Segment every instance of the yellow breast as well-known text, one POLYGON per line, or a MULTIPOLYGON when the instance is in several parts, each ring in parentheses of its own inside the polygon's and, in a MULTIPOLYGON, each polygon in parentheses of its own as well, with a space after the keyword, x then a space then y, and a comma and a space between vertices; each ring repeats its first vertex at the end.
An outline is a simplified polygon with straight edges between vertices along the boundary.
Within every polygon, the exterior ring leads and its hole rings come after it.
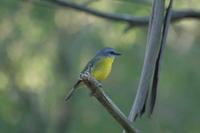
POLYGON ((112 67, 112 65, 114 58, 108 57, 104 58, 103 58, 98 62, 97 63, 91 73, 94 78, 98 80, 103 80, 107 78, 111 71, 112 67))

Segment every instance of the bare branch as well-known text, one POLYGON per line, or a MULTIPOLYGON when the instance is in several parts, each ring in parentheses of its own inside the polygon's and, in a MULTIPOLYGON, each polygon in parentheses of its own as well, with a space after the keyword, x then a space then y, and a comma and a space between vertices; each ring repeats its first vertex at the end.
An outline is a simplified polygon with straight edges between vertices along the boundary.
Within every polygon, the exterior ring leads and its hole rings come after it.
MULTIPOLYGON (((68 1, 54 0, 27 0, 35 3, 35 2, 39 3, 37 2, 43 3, 41 2, 49 3, 66 8, 69 8, 74 9, 80 11, 82 11, 88 14, 92 15, 109 20, 119 22, 124 22, 129 24, 133 26, 144 26, 148 25, 149 17, 147 16, 142 17, 129 15, 127 14, 116 14, 108 13, 100 11, 87 7, 83 5, 77 4, 73 2, 68 1)), ((173 11, 172 14, 171 22, 176 22, 179 20, 191 18, 194 19, 200 19, 200 11, 188 10, 183 10, 181 11, 173 11)))
POLYGON ((168 7, 166 11, 166 12, 163 24, 161 40, 161 44, 159 45, 161 45, 158 56, 156 62, 153 78, 150 99, 150 109, 149 114, 150 116, 153 112, 154 106, 155 106, 157 91, 157 87, 159 79, 160 68, 163 55, 163 52, 166 45, 166 41, 167 37, 170 24, 171 17, 172 13, 172 10, 173 0, 170 0, 168 7))
POLYGON ((172 11, 171 21, 173 22, 183 19, 189 19, 187 18, 196 19, 200 19, 200 11, 190 10, 183 10, 181 11, 172 11))
POLYGON ((100 102, 113 117, 127 132, 128 133, 137 133, 138 131, 132 126, 130 121, 127 118, 121 111, 114 103, 105 93, 101 87, 101 86, 98 81, 93 78, 89 75, 83 74, 81 74, 81 78, 85 84, 90 90, 91 91, 93 96, 100 102))
POLYGON ((151 85, 152 77, 153 74, 156 61, 160 47, 160 41, 162 28, 164 15, 164 4, 163 0, 154 0, 153 5, 150 21, 148 33, 147 43, 145 55, 144 63, 142 71, 140 80, 137 91, 136 97, 134 101, 133 105, 128 118, 130 121, 134 121, 137 117, 142 115, 145 111, 146 103, 148 96, 149 85, 151 85))

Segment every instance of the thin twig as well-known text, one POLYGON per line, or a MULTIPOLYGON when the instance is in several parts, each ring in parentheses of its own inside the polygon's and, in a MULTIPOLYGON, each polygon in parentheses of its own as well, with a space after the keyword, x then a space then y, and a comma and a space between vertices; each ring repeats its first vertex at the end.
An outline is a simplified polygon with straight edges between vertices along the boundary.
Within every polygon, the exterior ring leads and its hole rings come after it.
POLYGON ((114 103, 106 94, 101 87, 101 86, 98 81, 91 77, 91 76, 83 74, 81 74, 81 78, 85 84, 90 90, 92 95, 100 102, 113 117, 127 132, 128 133, 138 133, 138 131, 132 126, 130 121, 127 118, 122 112, 114 103))
MULTIPOLYGON (((144 26, 148 25, 149 17, 147 16, 142 17, 129 15, 127 14, 118 14, 108 13, 100 11, 87 7, 83 5, 68 1, 54 0, 26 0, 31 2, 38 3, 38 1, 41 5, 41 3, 45 4, 46 3, 50 3, 54 5, 61 6, 61 7, 75 9, 75 10, 84 12, 88 14, 102 18, 113 21, 120 22, 124 22, 129 24, 133 26, 144 26)), ((179 20, 191 18, 194 19, 200 19, 200 11, 190 10, 182 10, 180 11, 173 11, 172 13, 171 22, 176 22, 179 20)))

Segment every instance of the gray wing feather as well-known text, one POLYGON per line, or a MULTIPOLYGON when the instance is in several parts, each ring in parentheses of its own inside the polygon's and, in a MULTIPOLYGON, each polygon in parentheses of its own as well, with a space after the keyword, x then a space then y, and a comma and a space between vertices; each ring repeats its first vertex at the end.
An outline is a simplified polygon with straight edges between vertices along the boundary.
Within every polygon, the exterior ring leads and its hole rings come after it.
POLYGON ((87 72, 91 73, 91 72, 95 66, 95 65, 101 58, 96 56, 90 60, 81 73, 83 73, 87 71, 87 72))

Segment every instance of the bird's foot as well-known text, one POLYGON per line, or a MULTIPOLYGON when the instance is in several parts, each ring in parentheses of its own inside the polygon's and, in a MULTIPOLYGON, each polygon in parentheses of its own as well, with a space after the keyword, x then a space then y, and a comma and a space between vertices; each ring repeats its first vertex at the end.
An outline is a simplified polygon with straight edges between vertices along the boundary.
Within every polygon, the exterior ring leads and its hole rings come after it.
POLYGON ((85 73, 81 73, 80 76, 81 79, 89 79, 90 77, 90 73, 88 72, 83 72, 85 73))
POLYGON ((98 88, 102 88, 102 84, 98 81, 95 82, 95 83, 98 88))

